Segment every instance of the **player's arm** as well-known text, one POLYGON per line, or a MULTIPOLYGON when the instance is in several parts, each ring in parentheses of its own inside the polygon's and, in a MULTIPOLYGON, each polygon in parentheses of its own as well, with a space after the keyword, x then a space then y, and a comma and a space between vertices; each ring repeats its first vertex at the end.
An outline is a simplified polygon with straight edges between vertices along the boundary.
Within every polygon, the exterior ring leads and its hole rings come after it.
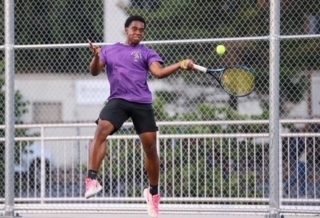
POLYGON ((164 78, 174 73, 180 69, 190 70, 194 69, 192 60, 187 59, 169 66, 164 67, 158 62, 153 62, 150 66, 150 71, 155 77, 160 78, 164 78))
POLYGON ((96 57, 96 55, 92 60, 90 66, 90 71, 93 76, 94 76, 98 75, 101 71, 102 72, 105 66, 105 65, 100 59, 100 57, 96 57))
POLYGON ((90 71, 93 76, 95 76, 99 74, 104 69, 105 65, 105 63, 100 60, 100 55, 101 49, 99 47, 95 46, 93 46, 92 42, 89 40, 88 40, 92 53, 94 56, 90 64, 90 71))

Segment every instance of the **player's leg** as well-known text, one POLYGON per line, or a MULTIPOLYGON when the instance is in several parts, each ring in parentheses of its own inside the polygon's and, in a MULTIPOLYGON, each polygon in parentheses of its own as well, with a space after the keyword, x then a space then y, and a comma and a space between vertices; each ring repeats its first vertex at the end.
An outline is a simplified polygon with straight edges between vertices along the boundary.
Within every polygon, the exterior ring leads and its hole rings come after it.
POLYGON ((103 120, 99 119, 97 128, 95 134, 94 138, 91 145, 90 150, 89 167, 91 170, 98 171, 103 160, 106 154, 107 144, 106 138, 113 132, 114 132, 115 128, 112 123, 107 120, 103 120))
POLYGON ((156 132, 144 132, 139 135, 142 142, 143 148, 146 154, 145 165, 149 180, 150 186, 150 187, 145 189, 144 192, 144 196, 147 203, 147 209, 149 216, 154 217, 158 217, 159 215, 159 211, 160 195, 158 192, 158 188, 160 169, 160 164, 159 157, 157 152, 156 139, 156 132))
POLYGON ((139 135, 142 143, 145 154, 146 154, 145 165, 149 180, 150 184, 150 191, 152 195, 154 195, 158 194, 158 184, 159 180, 160 164, 159 157, 157 152, 156 143, 156 132, 146 132, 139 135))
POLYGON ((102 162, 106 154, 107 147, 107 143, 106 138, 110 135, 117 131, 128 118, 129 114, 124 108, 123 110, 122 104, 123 104, 121 100, 112 100, 107 103, 100 113, 98 121, 96 123, 98 124, 94 138, 92 143, 90 147, 90 152, 89 165, 88 176, 86 180, 86 190, 85 197, 89 198, 93 196, 103 189, 100 184, 97 180, 97 175, 102 162))
POLYGON ((89 198, 93 196, 102 190, 102 187, 98 181, 97 178, 98 171, 103 160, 106 154, 107 144, 106 138, 114 131, 115 127, 108 121, 99 119, 98 121, 98 125, 96 130, 94 138, 90 146, 89 161, 89 166, 88 175, 86 181, 86 189, 85 198, 89 198))
POLYGON ((157 134, 158 128, 155 121, 153 109, 151 105, 141 104, 135 104, 132 111, 132 118, 136 131, 139 136, 141 140, 146 157, 145 163, 148 176, 150 184, 150 187, 144 190, 144 196, 146 200, 148 213, 151 217, 158 217, 159 213, 159 208, 160 196, 158 192, 158 186, 160 170, 159 157, 157 151, 157 144, 156 146, 157 138, 157 134))
POLYGON ((141 140, 146 157, 145 163, 150 185, 150 187, 145 189, 143 192, 144 198, 146 199, 147 205, 147 209, 149 216, 153 217, 157 217, 159 216, 159 212, 160 194, 158 193, 158 189, 160 169, 160 164, 159 157, 157 152, 157 148, 156 141, 157 136, 156 132, 146 132, 139 135, 141 140))

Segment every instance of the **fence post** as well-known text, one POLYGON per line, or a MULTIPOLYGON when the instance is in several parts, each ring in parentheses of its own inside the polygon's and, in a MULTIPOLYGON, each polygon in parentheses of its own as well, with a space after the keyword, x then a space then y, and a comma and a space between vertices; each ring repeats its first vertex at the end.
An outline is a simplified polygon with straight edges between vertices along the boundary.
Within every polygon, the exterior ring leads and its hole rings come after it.
POLYGON ((14 90, 14 0, 5 0, 5 65, 5 194, 4 217, 14 217, 14 176, 13 172, 14 164, 14 104, 15 99, 14 90))
POLYGON ((279 126, 279 95, 280 53, 280 44, 279 40, 280 30, 280 0, 271 0, 270 3, 270 68, 270 72, 269 79, 270 77, 269 98, 270 119, 269 132, 269 198, 269 217, 272 218, 280 217, 280 212, 279 179, 279 145, 280 141, 279 126))

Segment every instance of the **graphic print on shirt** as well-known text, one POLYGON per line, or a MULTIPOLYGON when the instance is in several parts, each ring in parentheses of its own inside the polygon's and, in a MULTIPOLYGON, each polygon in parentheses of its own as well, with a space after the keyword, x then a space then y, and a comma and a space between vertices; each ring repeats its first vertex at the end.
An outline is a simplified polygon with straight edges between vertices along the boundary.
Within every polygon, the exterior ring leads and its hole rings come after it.
POLYGON ((134 51, 131 53, 131 57, 132 55, 134 57, 134 61, 137 62, 141 60, 142 60, 142 53, 141 55, 140 51, 134 51))

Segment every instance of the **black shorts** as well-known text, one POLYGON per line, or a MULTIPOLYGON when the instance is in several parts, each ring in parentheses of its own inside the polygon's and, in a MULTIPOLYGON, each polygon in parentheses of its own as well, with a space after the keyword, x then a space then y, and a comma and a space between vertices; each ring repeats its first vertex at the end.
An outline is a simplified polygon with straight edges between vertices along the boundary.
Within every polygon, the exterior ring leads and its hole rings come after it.
MULTIPOLYGON (((121 99, 113 99, 108 102, 100 112, 99 119, 103 120, 107 120, 115 126, 116 130, 112 134, 119 130, 123 124, 127 119, 131 117, 137 134, 140 134, 146 132, 154 132, 158 131, 158 127, 156 125, 154 114, 154 110, 151 104, 145 104, 129 102, 125 100, 121 99)), ((95 122, 98 123, 98 120, 95 122)))

